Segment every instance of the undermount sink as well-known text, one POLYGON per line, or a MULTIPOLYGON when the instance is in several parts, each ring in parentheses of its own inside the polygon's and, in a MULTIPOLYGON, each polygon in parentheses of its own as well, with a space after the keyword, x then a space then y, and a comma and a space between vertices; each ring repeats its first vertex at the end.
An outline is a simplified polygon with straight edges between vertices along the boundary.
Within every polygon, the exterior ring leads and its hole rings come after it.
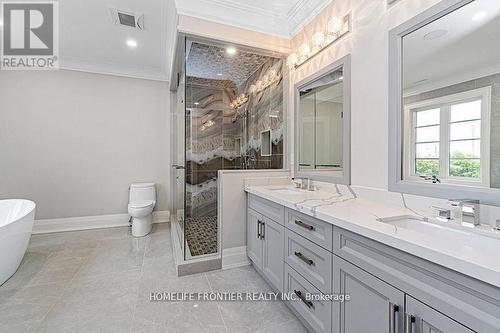
POLYGON ((487 246, 498 249, 500 245, 500 239, 498 234, 493 232, 481 230, 475 230, 461 226, 454 222, 444 222, 431 220, 425 217, 413 216, 399 216, 383 218, 379 218, 378 221, 395 227, 395 233, 399 229, 403 229, 424 235, 427 237, 431 237, 443 242, 447 242, 454 246, 461 245, 467 245, 473 247, 478 246, 482 247, 487 246))
POLYGON ((302 195, 308 191, 297 188, 288 188, 284 187, 286 188, 271 188, 268 190, 275 192, 273 193, 288 195, 302 195))

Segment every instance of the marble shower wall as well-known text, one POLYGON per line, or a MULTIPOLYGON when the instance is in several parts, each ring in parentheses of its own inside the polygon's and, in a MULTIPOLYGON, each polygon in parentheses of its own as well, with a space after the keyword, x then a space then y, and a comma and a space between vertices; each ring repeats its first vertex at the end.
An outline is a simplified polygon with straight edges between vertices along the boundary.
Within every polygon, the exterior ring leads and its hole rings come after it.
POLYGON ((284 63, 283 59, 271 58, 258 69, 241 88, 242 91, 248 92, 251 86, 256 84, 257 81, 264 79, 271 70, 275 71, 280 79, 265 89, 259 92, 249 94, 248 104, 244 105, 247 124, 246 128, 247 140, 245 141, 243 149, 247 157, 246 169, 279 169, 283 168, 284 154, 283 146, 284 136, 284 96, 283 75, 284 63), (262 156, 262 151, 261 132, 271 129, 271 156, 262 156))
POLYGON ((404 104, 410 104, 421 101, 445 96, 480 88, 491 86, 492 90, 491 99, 491 117, 490 122, 491 126, 490 143, 490 187, 495 188, 500 188, 500 73, 469 81, 434 90, 411 96, 404 98, 404 104))
POLYGON ((197 216, 217 216, 217 171, 231 169, 281 169, 283 165, 283 86, 282 71, 283 63, 281 59, 269 58, 246 80, 222 80, 191 77, 187 78, 186 93, 186 206, 187 218, 197 216), (274 70, 281 79, 260 92, 249 93, 250 87, 267 75, 270 70, 274 70), (262 156, 261 132, 271 129, 272 149, 272 156, 262 156), (231 109, 230 102, 243 93, 249 96, 248 102, 237 109, 231 109))

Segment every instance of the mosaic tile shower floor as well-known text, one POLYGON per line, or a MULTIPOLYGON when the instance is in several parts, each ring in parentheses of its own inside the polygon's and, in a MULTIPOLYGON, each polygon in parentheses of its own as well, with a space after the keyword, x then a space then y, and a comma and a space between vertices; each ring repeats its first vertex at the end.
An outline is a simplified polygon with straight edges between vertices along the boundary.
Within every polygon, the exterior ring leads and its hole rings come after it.
POLYGON ((186 232, 185 236, 187 241, 191 256, 196 256, 217 253, 217 216, 203 216, 201 217, 187 218, 185 223, 186 227, 186 232))

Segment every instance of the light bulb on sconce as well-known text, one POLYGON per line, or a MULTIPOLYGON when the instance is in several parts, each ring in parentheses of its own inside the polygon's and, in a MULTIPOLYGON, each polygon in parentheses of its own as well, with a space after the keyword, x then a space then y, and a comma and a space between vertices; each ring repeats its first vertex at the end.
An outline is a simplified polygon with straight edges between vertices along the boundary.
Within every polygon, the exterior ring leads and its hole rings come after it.
POLYGON ((313 35, 313 42, 314 46, 321 47, 323 44, 325 40, 325 35, 323 32, 319 31, 313 35))
POLYGON ((333 17, 328 23, 328 33, 334 35, 335 35, 341 32, 342 28, 342 22, 340 18, 336 17, 333 17))
POLYGON ((308 43, 304 43, 299 47, 299 51, 301 55, 301 56, 306 57, 308 56, 311 50, 311 49, 308 43))

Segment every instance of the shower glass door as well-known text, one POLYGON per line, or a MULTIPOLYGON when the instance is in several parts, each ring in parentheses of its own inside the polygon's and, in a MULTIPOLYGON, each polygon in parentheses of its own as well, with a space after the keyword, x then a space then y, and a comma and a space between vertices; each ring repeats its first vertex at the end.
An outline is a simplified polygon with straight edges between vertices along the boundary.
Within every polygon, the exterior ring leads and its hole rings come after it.
POLYGON ((208 257, 220 256, 220 238, 221 231, 218 213, 218 171, 223 170, 264 169, 283 169, 283 135, 284 131, 283 104, 284 89, 283 80, 284 60, 280 57, 275 57, 262 51, 196 38, 185 38, 185 51, 184 62, 185 74, 181 83, 185 99, 183 106, 178 108, 179 112, 183 109, 184 117, 179 116, 177 128, 184 130, 177 133, 179 150, 184 143, 185 157, 184 161, 185 170, 179 171, 177 195, 184 195, 183 210, 183 247, 185 260, 208 257), (184 181, 184 187, 179 184, 184 181))

